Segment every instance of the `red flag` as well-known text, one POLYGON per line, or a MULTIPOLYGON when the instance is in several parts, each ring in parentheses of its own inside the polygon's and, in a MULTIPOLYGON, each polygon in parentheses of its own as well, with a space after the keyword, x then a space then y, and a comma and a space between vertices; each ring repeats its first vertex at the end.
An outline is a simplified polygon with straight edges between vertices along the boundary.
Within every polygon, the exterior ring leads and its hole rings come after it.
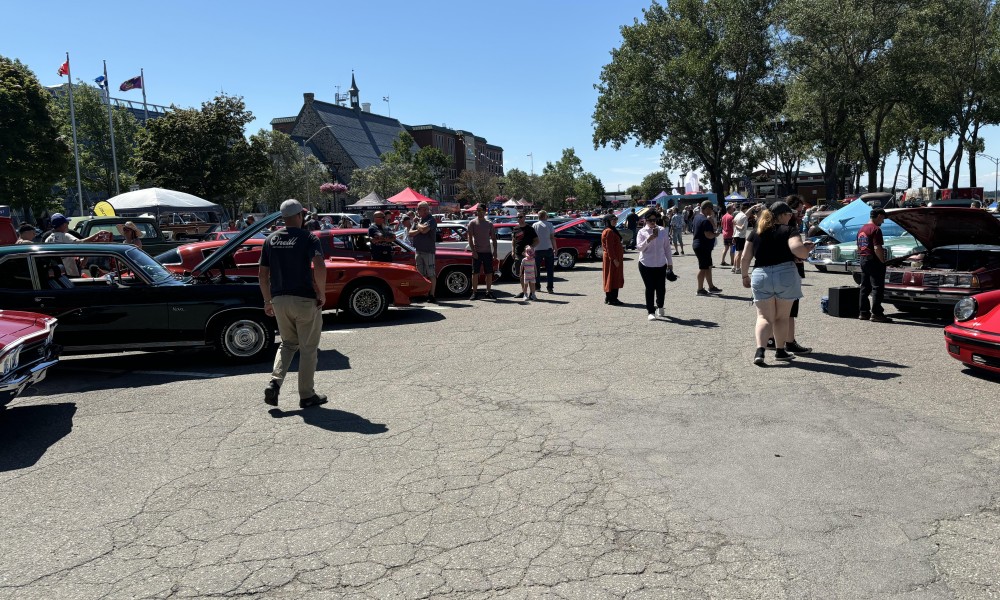
POLYGON ((59 68, 57 72, 58 76, 66 76, 69 72, 69 60, 67 59, 59 68))

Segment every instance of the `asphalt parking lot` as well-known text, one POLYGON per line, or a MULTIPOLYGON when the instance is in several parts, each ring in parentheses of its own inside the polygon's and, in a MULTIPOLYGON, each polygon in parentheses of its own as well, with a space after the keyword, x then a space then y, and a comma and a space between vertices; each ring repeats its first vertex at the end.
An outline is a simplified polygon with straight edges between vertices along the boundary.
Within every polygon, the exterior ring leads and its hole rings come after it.
POLYGON ((316 387, 332 399, 325 407, 301 410, 290 393, 272 410, 260 401, 269 366, 229 367, 204 354, 168 353, 66 358, 51 376, 0 415, 0 598, 540 598, 1000 598, 1000 394, 997 379, 972 374, 945 354, 940 321, 906 319, 890 326, 823 316, 818 298, 847 276, 809 272, 797 339, 817 351, 788 365, 754 367, 751 335, 754 312, 736 274, 717 269, 721 297, 695 297, 693 255, 677 259, 678 282, 667 285, 667 320, 646 322, 634 253, 628 255, 623 307, 604 306, 599 263, 583 262, 532 305, 516 302, 514 284, 499 285, 499 301, 448 300, 435 307, 391 310, 382 323, 364 326, 327 316, 316 387))

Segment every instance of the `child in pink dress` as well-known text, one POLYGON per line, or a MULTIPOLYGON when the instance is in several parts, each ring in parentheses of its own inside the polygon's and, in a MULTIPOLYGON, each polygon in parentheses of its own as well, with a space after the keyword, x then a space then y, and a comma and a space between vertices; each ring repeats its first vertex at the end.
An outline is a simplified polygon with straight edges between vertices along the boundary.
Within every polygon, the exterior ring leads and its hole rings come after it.
POLYGON ((523 297, 526 301, 535 298, 536 267, 535 254, 534 250, 531 246, 527 246, 524 251, 524 257, 521 262, 520 269, 523 297))

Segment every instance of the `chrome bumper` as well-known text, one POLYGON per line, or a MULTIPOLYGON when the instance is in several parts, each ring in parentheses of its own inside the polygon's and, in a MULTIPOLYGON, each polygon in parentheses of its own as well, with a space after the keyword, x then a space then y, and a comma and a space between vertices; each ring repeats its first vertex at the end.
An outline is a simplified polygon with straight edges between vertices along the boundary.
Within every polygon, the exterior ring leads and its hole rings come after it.
POLYGON ((58 363, 58 358, 53 358, 32 365, 26 372, 19 371, 0 382, 0 406, 5 405, 16 397, 27 387, 41 381, 45 378, 47 370, 58 363))

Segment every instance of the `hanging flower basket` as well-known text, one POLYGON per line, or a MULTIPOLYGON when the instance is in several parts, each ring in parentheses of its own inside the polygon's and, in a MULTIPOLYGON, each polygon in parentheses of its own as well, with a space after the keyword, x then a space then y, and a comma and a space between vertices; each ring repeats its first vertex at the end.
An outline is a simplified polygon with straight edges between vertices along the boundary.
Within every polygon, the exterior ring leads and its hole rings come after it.
POLYGON ((508 197, 507 197, 503 195, 498 195, 494 197, 494 202, 500 202, 500 203, 504 202, 508 200, 508 197))
POLYGON ((345 184, 339 183, 331 183, 323 183, 320 187, 320 192, 328 194, 336 194, 343 193, 347 192, 349 188, 345 184))

